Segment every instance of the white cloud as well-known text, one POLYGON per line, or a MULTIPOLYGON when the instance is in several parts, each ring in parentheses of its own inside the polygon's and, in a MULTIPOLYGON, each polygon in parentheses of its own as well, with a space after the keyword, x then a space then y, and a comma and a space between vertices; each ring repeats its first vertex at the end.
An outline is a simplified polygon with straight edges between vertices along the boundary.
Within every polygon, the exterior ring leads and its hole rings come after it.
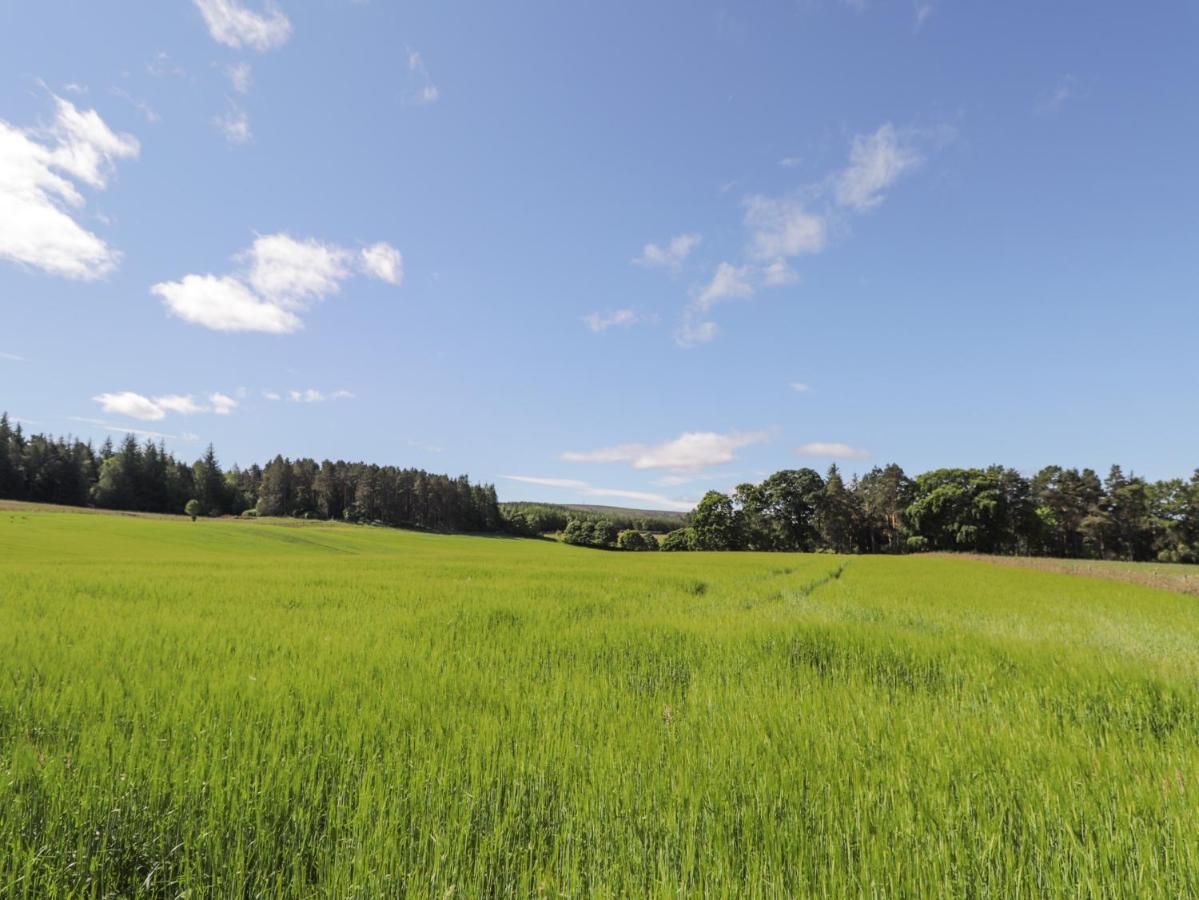
POLYGON ((702 321, 696 321, 694 312, 689 309, 684 313, 683 319, 675 335, 675 341, 681 347, 687 348, 709 342, 717 336, 719 329, 715 322, 706 320, 702 321))
POLYGON ((811 392, 812 389, 810 385, 802 382, 792 382, 789 386, 791 390, 797 393, 806 393, 811 392))
POLYGON ((869 451, 853 447, 845 443, 833 442, 812 442, 799 446, 796 451, 799 455, 840 459, 866 459, 872 455, 869 451))
POLYGON ((223 115, 214 118, 213 123, 230 145, 240 145, 248 143, 253 137, 252 130, 248 116, 245 111, 235 106, 223 115))
POLYGON ((187 322, 222 331, 253 331, 271 333, 290 333, 304 327, 299 317, 277 304, 259 297, 241 281, 234 277, 188 274, 181 281, 160 283, 152 286, 151 292, 160 297, 171 313, 187 322))
POLYGON ((799 199, 777 199, 755 195, 746 198, 745 224, 753 230, 748 251, 751 258, 762 261, 791 257, 806 253, 811 254, 819 253, 826 247, 827 229, 823 218, 807 211, 799 199))
POLYGON ((803 161, 801 157, 785 157, 779 160, 779 165, 784 168, 794 168, 800 166, 803 161))
POLYGON ((272 2, 268 0, 261 13, 248 9, 238 0, 194 0, 213 39, 219 43, 235 49, 246 47, 261 51, 266 51, 285 44, 291 36, 292 26, 286 15, 272 2))
POLYGON ((278 392, 266 390, 268 391, 263 391, 262 396, 266 399, 270 401, 278 401, 282 399, 281 395, 278 392))
MULTIPOLYGON (((153 403, 162 410, 184 414, 194 414, 204 411, 203 407, 195 401, 194 396, 190 395, 167 395, 154 398, 153 403)), ((160 415, 152 418, 161 418, 160 415)))
POLYGON ((24 357, 16 354, 5 352, 0 352, 0 359, 4 359, 4 360, 21 362, 26 361, 24 357))
POLYGON ((114 393, 103 393, 92 398, 100 404, 104 412, 121 414, 133 418, 150 421, 161 420, 166 414, 162 407, 148 398, 130 391, 114 393))
POLYGON ((409 97, 409 101, 417 105, 427 105, 437 102, 440 96, 439 90, 433 82, 420 53, 409 49, 408 58, 408 67, 410 72, 416 75, 423 84, 409 97))
POLYGON ((504 475, 506 479, 523 483, 576 490, 582 496, 593 498, 619 498, 652 504, 672 510, 681 511, 691 511, 695 505, 695 501, 674 499, 659 494, 642 491, 597 487, 579 480, 530 476, 504 475))
POLYGON ((369 247, 359 256, 344 248, 314 240, 300 240, 283 233, 257 237, 249 249, 236 257, 245 267, 241 274, 224 276, 188 274, 179 281, 153 284, 150 292, 162 298, 170 313, 188 322, 216 330, 290 333, 304 327, 297 313, 338 292, 342 283, 358 271, 397 285, 400 279, 399 252, 382 242, 369 247))
POLYGON ((211 411, 217 415, 228 415, 239 406, 239 402, 232 397, 218 392, 214 392, 209 395, 209 401, 211 404, 211 411))
POLYGON ((308 403, 320 403, 326 400, 353 399, 356 394, 347 390, 337 390, 329 394, 310 388, 303 390, 292 390, 288 391, 288 397, 291 402, 308 403))
POLYGON ((884 198, 883 191, 902 175, 919 165, 923 160, 921 154, 900 136, 891 123, 885 123, 872 134, 854 136, 851 146, 849 166, 834 177, 835 200, 839 205, 863 212, 879 205, 884 198))
POLYGON ((1077 79, 1072 75, 1068 74, 1059 79, 1052 91, 1044 92, 1038 100, 1036 107, 1036 112, 1041 115, 1051 115, 1058 112, 1065 104, 1075 98, 1077 94, 1077 79))
POLYGON ((914 27, 917 32, 919 32, 927 20, 932 14, 934 10, 934 4, 931 2, 922 2, 918 0, 915 4, 915 22, 914 27))
POLYGON ((148 421, 162 420, 168 412, 184 415, 192 415, 202 413, 213 413, 219 415, 228 415, 239 406, 238 400, 219 392, 209 393, 207 405, 197 402, 193 394, 172 394, 157 396, 152 398, 129 391, 112 393, 103 393, 92 398, 100 404, 103 411, 148 421))
POLYGON ((798 274, 782 259, 776 259, 761 270, 762 284, 767 287, 788 285, 797 282, 799 278, 798 274))
POLYGON ((634 264, 650 267, 658 267, 678 270, 689 255, 699 244, 702 240, 700 235, 695 233, 686 233, 674 237, 664 247, 654 243, 645 244, 639 256, 633 260, 634 264))
POLYGON ((596 312, 591 313, 583 317, 583 321, 590 330, 597 333, 601 333, 609 328, 616 326, 630 326, 643 320, 633 309, 619 309, 607 315, 596 312))
POLYGON ((289 308, 300 308, 312 301, 322 299, 339 291, 341 282, 350 276, 350 253, 344 249, 315 240, 298 240, 284 233, 257 237, 243 258, 249 265, 248 282, 260 296, 272 298, 277 304, 289 308))
POLYGON ((104 277, 118 266, 121 254, 76 221, 72 211, 83 210, 85 199, 72 179, 98 190, 103 189, 118 160, 137 157, 141 147, 132 135, 114 133, 94 110, 80 111, 70 102, 54 95, 55 117, 53 125, 45 129, 20 129, 0 119, 0 258, 40 269, 50 274, 81 280, 94 280, 104 277))
POLYGON ((654 445, 628 443, 586 452, 566 452, 560 457, 566 461, 604 463, 626 462, 636 469, 668 469, 694 472, 712 466, 726 463, 736 459, 735 450, 766 440, 769 436, 764 432, 734 432, 727 434, 708 432, 686 432, 675 439, 654 445))
POLYGON ((403 261, 400 251, 386 242, 379 242, 360 250, 361 264, 363 271, 390 284, 397 285, 402 284, 403 274, 403 261))
POLYGON ((695 309, 706 312, 717 304, 729 299, 742 299, 753 295, 753 287, 749 279, 752 271, 747 267, 736 267, 727 262, 720 262, 712 279, 697 295, 694 302, 695 309))
POLYGON ((247 94, 252 84, 252 67, 244 61, 229 65, 225 70, 226 74, 230 81, 235 91, 241 94, 247 94))

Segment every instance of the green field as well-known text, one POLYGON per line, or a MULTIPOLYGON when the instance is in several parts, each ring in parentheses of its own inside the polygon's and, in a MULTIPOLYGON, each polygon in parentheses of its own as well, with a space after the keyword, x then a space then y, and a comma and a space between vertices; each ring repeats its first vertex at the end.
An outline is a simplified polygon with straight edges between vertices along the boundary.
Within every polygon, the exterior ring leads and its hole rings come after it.
POLYGON ((1179 897, 1199 894, 1199 603, 1192 597, 1130 584, 953 559, 809 555, 606 553, 541 541, 431 535, 344 525, 173 519, 52 512, 10 505, 0 512, 0 896, 686 896, 1179 897))

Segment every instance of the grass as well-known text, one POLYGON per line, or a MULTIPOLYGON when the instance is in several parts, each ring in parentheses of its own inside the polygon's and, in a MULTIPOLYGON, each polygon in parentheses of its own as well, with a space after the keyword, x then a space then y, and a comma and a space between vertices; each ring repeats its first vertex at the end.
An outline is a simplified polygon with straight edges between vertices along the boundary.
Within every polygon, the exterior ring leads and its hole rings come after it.
POLYGON ((1039 570, 1065 573, 1130 582, 1199 596, 1199 565, 1150 562, 1130 562, 1107 560, 1089 560, 1031 557, 1011 557, 974 554, 962 554, 966 558, 977 559, 998 564, 1020 566, 1039 570))
POLYGON ((0 897, 125 896, 567 896, 1178 897, 1199 894, 1199 609, 1194 598, 1141 586, 955 559, 736 554, 613 554, 536 541, 443 536, 318 523, 175 520, 53 512, 10 505, 0 513, 0 897))

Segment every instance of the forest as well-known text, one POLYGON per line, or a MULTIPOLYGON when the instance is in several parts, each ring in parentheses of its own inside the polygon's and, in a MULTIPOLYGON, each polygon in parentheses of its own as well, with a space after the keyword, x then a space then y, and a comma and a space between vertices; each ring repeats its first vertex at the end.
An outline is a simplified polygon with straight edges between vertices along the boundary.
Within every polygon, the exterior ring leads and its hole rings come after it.
POLYGON ((856 553, 971 552, 986 554, 1199 563, 1199 469, 1188 479, 1149 481, 1113 465, 1104 479, 1093 470, 1047 466, 1029 477, 1004 466, 938 469, 910 477, 896 464, 885 465, 846 480, 835 464, 823 476, 809 468, 782 470, 757 483, 740 484, 729 494, 709 490, 680 528, 671 515, 595 513, 546 504, 498 504, 494 487, 412 468, 277 457, 262 466, 222 469, 211 446, 196 463, 181 462, 161 444, 140 443, 130 434, 115 446, 110 439, 97 450, 89 442, 25 433, 0 415, 0 498, 135 511, 180 513, 193 498, 204 515, 257 515, 327 519, 462 532, 559 533, 567 543, 621 550, 740 550, 856 553))
POLYGON ((24 436, 19 425, 13 429, 6 415, 0 417, 0 498, 133 511, 181 514, 190 500, 196 500, 201 515, 257 515, 339 520, 446 531, 497 532, 504 528, 493 485, 471 484, 465 475, 455 478, 414 469, 324 460, 275 458, 263 466, 222 470, 211 444, 199 460, 189 465, 153 441, 142 445, 130 434, 116 447, 109 439, 97 451, 90 443, 38 434, 24 436))

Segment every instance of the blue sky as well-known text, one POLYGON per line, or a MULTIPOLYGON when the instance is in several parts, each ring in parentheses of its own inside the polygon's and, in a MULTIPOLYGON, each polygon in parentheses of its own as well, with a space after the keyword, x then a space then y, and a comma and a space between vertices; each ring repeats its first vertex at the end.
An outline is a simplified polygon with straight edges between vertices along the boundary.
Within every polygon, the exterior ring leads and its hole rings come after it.
POLYGON ((0 405, 35 429, 94 438, 130 430, 156 434, 189 459, 211 440, 224 464, 262 462, 277 453, 400 463, 496 482, 501 497, 685 508, 700 495, 786 467, 838 463, 850 473, 895 460, 912 473, 943 465, 1124 465, 1150 477, 1186 475, 1199 464, 1199 21, 1196 4, 887 2, 508 4, 179 0, 139 4, 6 3, 0 18, 0 405))

